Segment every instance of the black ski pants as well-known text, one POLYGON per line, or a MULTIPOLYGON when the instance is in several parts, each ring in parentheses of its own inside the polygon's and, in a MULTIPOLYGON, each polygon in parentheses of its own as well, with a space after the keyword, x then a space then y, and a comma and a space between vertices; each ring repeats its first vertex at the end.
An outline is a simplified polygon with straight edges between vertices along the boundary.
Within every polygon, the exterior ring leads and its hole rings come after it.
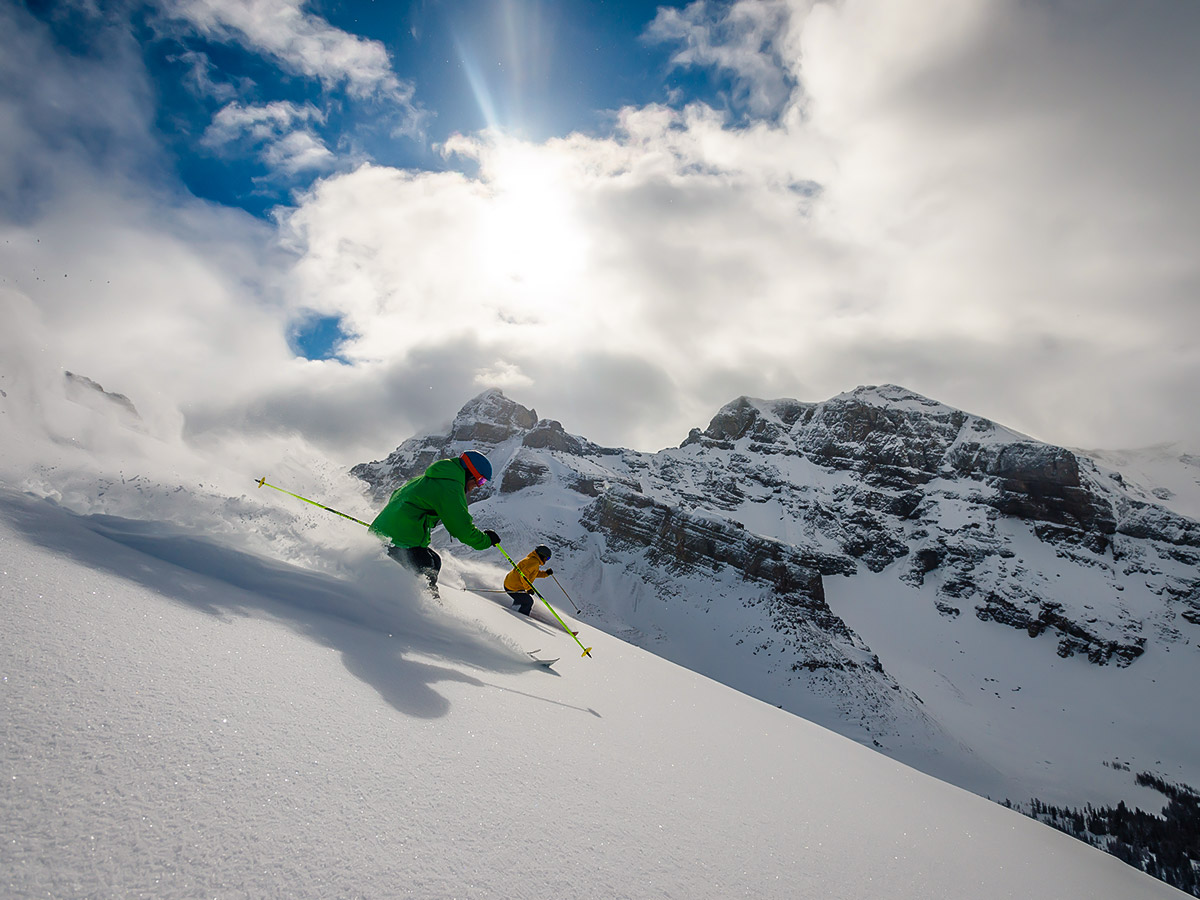
POLYGON ((387 553, 389 557, 402 566, 418 574, 426 577, 433 592, 437 594, 437 581, 441 566, 440 556, 434 551, 427 547, 420 547, 404 548, 393 546, 388 546, 387 553))
POLYGON ((520 592, 506 591, 513 601, 513 605, 519 607, 518 611, 527 616, 531 615, 533 600, 532 594, 528 592, 520 592))

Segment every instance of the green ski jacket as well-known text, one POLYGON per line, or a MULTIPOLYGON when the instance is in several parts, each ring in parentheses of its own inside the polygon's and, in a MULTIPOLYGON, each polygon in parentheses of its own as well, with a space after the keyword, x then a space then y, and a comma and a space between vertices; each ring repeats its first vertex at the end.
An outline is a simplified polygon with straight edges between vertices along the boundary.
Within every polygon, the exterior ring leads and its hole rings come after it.
POLYGON ((387 504, 370 525, 370 531, 389 540, 396 548, 429 547, 432 530, 441 522, 453 537, 477 550, 489 549, 491 540, 476 527, 468 510, 465 488, 467 472, 457 459, 442 459, 430 465, 422 475, 412 479, 393 492, 387 504))

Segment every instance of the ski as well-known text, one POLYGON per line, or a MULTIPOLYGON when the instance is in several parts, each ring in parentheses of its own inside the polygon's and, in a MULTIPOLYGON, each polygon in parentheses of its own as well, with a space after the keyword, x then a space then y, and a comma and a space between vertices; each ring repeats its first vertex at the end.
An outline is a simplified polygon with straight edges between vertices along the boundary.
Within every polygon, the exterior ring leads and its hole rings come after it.
POLYGON ((541 650, 536 650, 532 651, 527 651, 527 653, 534 662, 546 668, 550 668, 553 664, 558 661, 558 658, 550 659, 543 659, 536 656, 536 654, 541 650))

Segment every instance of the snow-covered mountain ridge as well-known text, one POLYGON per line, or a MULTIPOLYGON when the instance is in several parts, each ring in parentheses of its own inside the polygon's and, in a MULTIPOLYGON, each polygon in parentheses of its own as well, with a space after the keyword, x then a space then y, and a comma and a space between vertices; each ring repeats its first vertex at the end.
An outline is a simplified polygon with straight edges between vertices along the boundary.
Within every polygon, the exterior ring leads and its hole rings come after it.
POLYGON ((1200 673, 1200 523, 1153 501, 1115 471, 1082 454, 1039 441, 896 386, 862 387, 820 403, 738 397, 676 447, 652 453, 601 447, 491 390, 464 405, 446 433, 413 437, 384 460, 354 467, 377 501, 434 460, 472 446, 489 454, 497 474, 474 510, 517 553, 544 539, 556 548, 555 566, 572 580, 586 613, 635 643, 955 782, 995 797, 1043 796, 1077 803, 1138 798, 1138 789, 1117 781, 1104 760, 1132 759, 1171 778, 1198 781, 1197 725, 1182 719, 1186 682, 1200 673), (1079 703, 1079 685, 1089 692, 1129 695, 1127 710, 1079 703), (987 713, 968 697, 971 690, 1008 705, 987 713), (1061 715, 1072 705, 1076 735, 1062 736, 1061 715), (990 674, 961 668, 982 659, 994 660, 990 674))

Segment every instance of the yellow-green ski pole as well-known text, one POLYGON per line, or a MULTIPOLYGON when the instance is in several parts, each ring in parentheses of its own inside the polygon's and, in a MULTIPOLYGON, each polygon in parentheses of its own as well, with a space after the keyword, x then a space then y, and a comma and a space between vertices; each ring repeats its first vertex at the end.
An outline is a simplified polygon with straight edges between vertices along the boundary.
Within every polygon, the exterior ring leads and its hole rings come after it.
POLYGON ((265 476, 255 482, 260 488, 264 486, 273 488, 295 498, 370 528, 370 524, 354 517, 314 501, 278 487, 265 481, 265 476))
POLYGON ((529 586, 533 593, 537 595, 551 612, 566 632, 572 636, 583 650, 582 655, 590 657, 592 648, 584 646, 575 633, 571 631, 555 610, 545 599, 525 574, 519 568, 502 546, 497 544, 495 545, 529 586))

